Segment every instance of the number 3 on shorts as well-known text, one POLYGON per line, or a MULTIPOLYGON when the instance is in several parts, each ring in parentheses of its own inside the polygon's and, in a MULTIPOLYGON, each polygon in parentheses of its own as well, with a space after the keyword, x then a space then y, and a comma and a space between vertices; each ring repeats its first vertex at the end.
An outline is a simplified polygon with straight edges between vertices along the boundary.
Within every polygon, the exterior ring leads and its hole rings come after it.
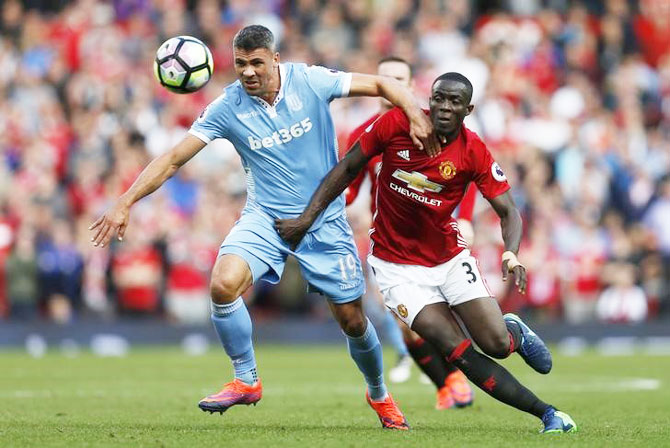
POLYGON ((465 270, 467 275, 469 275, 469 277, 467 280, 470 284, 474 283, 477 281, 477 277, 475 273, 473 272, 472 265, 468 262, 463 262, 462 265, 465 270))
POLYGON ((357 267, 355 257, 351 254, 339 258, 339 264, 341 276, 343 281, 347 281, 351 278, 357 278, 357 267))

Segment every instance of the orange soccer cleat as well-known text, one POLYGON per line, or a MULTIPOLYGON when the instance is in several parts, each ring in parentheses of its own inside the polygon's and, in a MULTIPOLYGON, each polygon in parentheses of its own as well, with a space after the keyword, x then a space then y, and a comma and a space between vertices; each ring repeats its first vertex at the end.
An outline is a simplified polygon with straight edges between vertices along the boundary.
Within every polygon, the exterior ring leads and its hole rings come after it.
POLYGON ((453 398, 451 393, 451 389, 446 385, 437 391, 437 396, 435 408, 437 410, 445 410, 449 409, 455 405, 455 402, 453 398))
POLYGON ((372 401, 367 390, 366 393, 366 399, 369 404, 377 414, 384 429, 410 430, 409 424, 389 393, 387 397, 384 401, 372 401))
POLYGON ((466 377, 462 371, 458 370, 448 375, 444 385, 448 387, 451 393, 455 406, 461 408, 471 405, 473 401, 473 391, 466 377))
POLYGON ((216 394, 207 396, 201 400, 198 405, 203 411, 216 412, 222 413, 232 406, 243 404, 248 405, 252 404, 255 405, 262 398, 262 385, 260 379, 253 385, 249 385, 236 378, 231 382, 225 384, 221 391, 216 394))

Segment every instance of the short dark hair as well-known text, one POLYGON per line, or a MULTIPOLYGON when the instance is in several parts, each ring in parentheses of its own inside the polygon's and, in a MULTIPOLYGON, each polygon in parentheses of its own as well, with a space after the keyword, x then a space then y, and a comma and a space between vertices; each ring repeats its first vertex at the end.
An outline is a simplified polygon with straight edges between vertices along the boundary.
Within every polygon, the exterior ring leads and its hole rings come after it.
POLYGON ((389 62, 395 62, 402 63, 408 66, 410 72, 410 76, 414 75, 413 74, 413 70, 411 65, 407 60, 403 58, 398 56, 391 55, 381 58, 378 62, 378 66, 384 63, 389 62))
POLYGON ((275 51, 275 43, 273 33, 267 28, 261 25, 250 25, 241 29, 235 36, 233 40, 233 47, 246 51, 250 51, 261 48, 265 48, 273 52, 275 51))
POLYGON ((466 86, 467 98, 468 103, 471 101, 473 92, 473 87, 469 79, 460 73, 456 72, 448 72, 441 75, 435 79, 432 85, 434 86, 438 81, 452 81, 461 83, 466 86))

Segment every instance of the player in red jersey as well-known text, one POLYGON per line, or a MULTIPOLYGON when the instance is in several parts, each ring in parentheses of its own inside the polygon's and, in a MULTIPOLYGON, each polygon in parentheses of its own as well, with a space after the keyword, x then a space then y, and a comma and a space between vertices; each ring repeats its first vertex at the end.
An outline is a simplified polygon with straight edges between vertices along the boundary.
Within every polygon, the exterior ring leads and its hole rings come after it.
POLYGON ((463 125, 463 119, 472 112, 472 84, 462 74, 450 72, 438 77, 432 85, 429 114, 443 149, 438 155, 431 157, 414 149, 409 138, 407 118, 398 110, 393 109, 367 128, 359 141, 344 159, 326 176, 301 215, 296 219, 277 220, 275 225, 283 239, 292 245, 297 244, 325 207, 341 193, 372 156, 382 153, 382 168, 378 177, 377 211, 371 233, 371 254, 369 258, 386 303, 405 323, 433 345, 484 391, 502 402, 540 418, 544 425, 543 433, 576 432, 577 426, 569 416, 541 400, 494 360, 476 351, 455 319, 457 315, 481 350, 494 358, 505 358, 515 351, 539 373, 548 373, 552 366, 551 355, 542 340, 517 316, 510 314, 503 316, 497 303, 490 293, 451 215, 463 196, 468 182, 473 181, 500 217, 505 250, 502 257, 503 281, 512 275, 520 292, 526 292, 526 272, 517 255, 522 233, 521 217, 513 201, 505 175, 480 138, 463 125))
MULTIPOLYGON (((449 409, 454 406, 461 408, 472 404, 473 392, 464 374, 440 355, 439 351, 405 325, 398 325, 394 316, 385 305, 370 271, 367 276, 369 294, 374 295, 373 300, 366 302, 370 315, 378 315, 381 322, 381 327, 388 341, 398 355, 398 362, 389 372, 389 381, 399 383, 408 380, 410 376, 412 359, 437 388, 435 408, 439 410, 449 409)), ((381 167, 382 156, 379 154, 372 157, 364 168, 348 187, 345 193, 346 202, 348 206, 355 200, 366 177, 371 181, 371 199, 370 206, 373 217, 376 210, 376 191, 377 175, 381 167)), ((377 74, 394 78, 401 84, 413 89, 412 71, 409 63, 402 58, 391 56, 381 59, 378 64, 377 74)), ((346 147, 351 149, 367 127, 376 121, 380 115, 392 109, 393 105, 384 99, 380 99, 380 111, 350 133, 346 147)), ((471 219, 475 196, 475 190, 470 188, 459 208, 459 225, 468 226, 471 219)))

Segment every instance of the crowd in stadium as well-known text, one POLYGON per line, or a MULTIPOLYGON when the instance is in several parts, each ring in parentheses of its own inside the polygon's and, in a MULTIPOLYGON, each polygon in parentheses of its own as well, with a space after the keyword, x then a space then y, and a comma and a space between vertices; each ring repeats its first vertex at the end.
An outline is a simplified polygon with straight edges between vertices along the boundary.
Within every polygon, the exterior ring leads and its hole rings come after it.
MULTIPOLYGON (((512 0, 497 2, 472 2, 464 0, 329 0, 265 1, 83 0, 67 2, 3 0, 0 23, 0 318, 30 320, 44 317, 64 324, 85 316, 151 315, 177 322, 206 322, 209 316, 209 275, 219 245, 237 218, 245 200, 245 176, 233 147, 217 140, 184 167, 164 187, 135 206, 124 241, 102 249, 91 246, 88 226, 129 186, 146 164, 184 136, 195 117, 233 79, 231 40, 238 28, 249 23, 263 23, 277 35, 282 60, 312 63, 347 71, 374 73, 379 59, 392 54, 409 60, 414 70, 417 97, 426 98, 433 78, 449 70, 463 73, 473 82, 475 111, 465 122, 483 138, 506 173, 524 219, 525 235, 519 258, 528 267, 529 287, 524 297, 502 283, 500 271, 501 237, 497 217, 485 200, 478 200, 474 214, 475 250, 487 280, 504 310, 532 313, 539 319, 580 323, 594 321, 635 323, 670 315, 670 133, 670 1, 662 0, 623 1, 512 0), (154 53, 162 41, 175 35, 193 35, 207 43, 215 57, 215 77, 203 90, 187 96, 165 91, 152 76, 154 53)), ((322 313, 324 303, 307 295, 296 266, 289 264, 278 287, 258 285, 246 298, 259 313, 322 313)), ((340 142, 379 108, 376 99, 343 99, 331 103, 340 142)), ((365 259, 370 218, 364 197, 348 213, 365 259)))

